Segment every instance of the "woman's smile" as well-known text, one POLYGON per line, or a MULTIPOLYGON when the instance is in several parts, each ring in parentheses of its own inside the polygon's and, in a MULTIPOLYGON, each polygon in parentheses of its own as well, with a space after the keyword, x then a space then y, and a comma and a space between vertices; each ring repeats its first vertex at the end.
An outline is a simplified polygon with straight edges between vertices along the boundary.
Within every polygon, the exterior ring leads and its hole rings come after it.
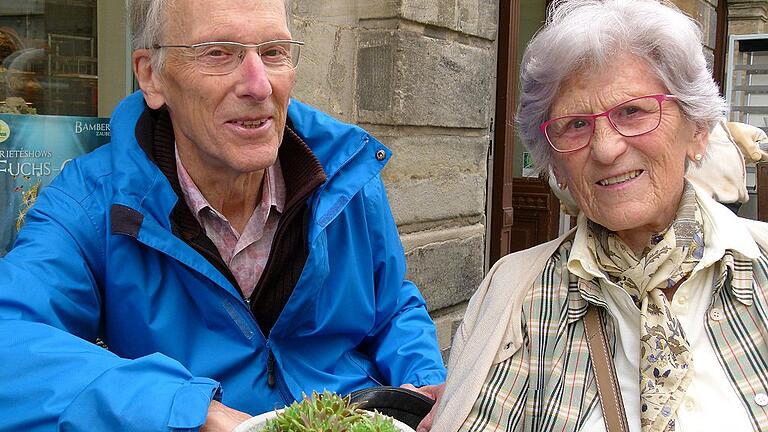
POLYGON ((604 187, 617 187, 624 186, 630 183, 634 180, 640 176, 645 172, 642 170, 634 170, 622 174, 606 178, 598 181, 597 184, 604 187))

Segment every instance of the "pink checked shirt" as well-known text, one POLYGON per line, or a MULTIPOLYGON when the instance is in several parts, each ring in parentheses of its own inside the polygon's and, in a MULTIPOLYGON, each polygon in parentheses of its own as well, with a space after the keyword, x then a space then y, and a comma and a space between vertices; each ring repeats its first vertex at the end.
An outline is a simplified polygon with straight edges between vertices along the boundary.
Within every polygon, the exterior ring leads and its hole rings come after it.
POLYGON ((241 234, 237 232, 223 214, 212 207, 199 190, 180 161, 178 153, 176 151, 176 162, 179 181, 186 203, 201 226, 217 248, 223 260, 233 274, 246 298, 249 298, 262 274, 270 253, 272 243, 285 202, 286 190, 280 166, 278 161, 265 171, 261 199, 241 234))

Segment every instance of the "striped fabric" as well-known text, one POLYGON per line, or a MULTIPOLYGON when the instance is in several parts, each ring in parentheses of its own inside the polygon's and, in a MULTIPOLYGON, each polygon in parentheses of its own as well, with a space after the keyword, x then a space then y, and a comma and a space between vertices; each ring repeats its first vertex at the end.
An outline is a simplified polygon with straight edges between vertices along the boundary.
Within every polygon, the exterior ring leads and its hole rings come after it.
MULTIPOLYGON (((604 307, 606 303, 596 282, 581 280, 567 271, 566 262, 572 246, 570 241, 563 244, 543 270, 540 280, 526 297, 523 312, 524 345, 515 355, 491 368, 482 390, 459 432, 514 431, 550 431, 567 432, 580 430, 598 403, 595 384, 582 320, 590 303, 604 307)), ((715 350, 750 414, 755 431, 768 431, 768 410, 755 402, 755 394, 768 392, 768 290, 768 257, 765 253, 755 262, 735 252, 727 251, 721 262, 710 312, 716 309, 722 311, 724 317, 707 318, 707 329, 715 350)), ((611 349, 615 350, 616 332, 612 321, 605 322, 611 349)), ((607 315, 601 312, 604 321, 607 315)))
POLYGON ((751 420, 755 431, 768 431, 768 406, 757 404, 755 394, 768 392, 768 300, 765 295, 768 285, 768 258, 765 253, 755 262, 726 254, 725 259, 727 271, 721 273, 718 287, 730 285, 730 289, 718 289, 715 293, 711 310, 721 309, 726 317, 720 320, 707 319, 707 331, 716 348, 717 353, 728 374, 729 378, 739 391, 739 396, 751 414, 751 420), (730 277, 730 284, 726 283, 730 277))

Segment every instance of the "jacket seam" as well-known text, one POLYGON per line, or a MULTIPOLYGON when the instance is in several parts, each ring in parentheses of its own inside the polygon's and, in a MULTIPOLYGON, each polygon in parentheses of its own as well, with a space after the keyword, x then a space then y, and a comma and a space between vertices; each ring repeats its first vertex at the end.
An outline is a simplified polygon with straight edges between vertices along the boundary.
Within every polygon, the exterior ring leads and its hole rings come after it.
MULTIPOLYGON (((77 200, 71 195, 56 185, 51 185, 51 189, 57 191, 77 205, 77 206, 88 219, 93 229, 94 233, 99 233, 98 225, 94 220, 90 213, 85 208, 82 203, 93 196, 94 191, 93 190, 81 200, 77 200)), ((100 259, 102 266, 106 261, 106 250, 102 241, 93 241, 99 250, 100 259)), ((67 234, 79 247, 82 243, 70 233, 70 230, 65 228, 67 234)), ((104 234, 106 237, 106 225, 104 228, 104 234)), ((98 239, 98 235, 93 237, 98 239)), ((61 225, 59 221, 56 222, 61 225)), ((99 176, 100 178, 104 176, 99 176)))

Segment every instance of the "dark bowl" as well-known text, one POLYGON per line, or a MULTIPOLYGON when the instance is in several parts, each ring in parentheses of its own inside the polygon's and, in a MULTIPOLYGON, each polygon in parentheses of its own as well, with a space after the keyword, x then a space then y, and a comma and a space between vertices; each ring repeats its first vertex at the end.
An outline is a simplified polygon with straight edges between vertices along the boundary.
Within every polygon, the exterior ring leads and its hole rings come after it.
POLYGON ((351 402, 357 403, 360 408, 371 411, 376 411, 394 418, 406 424, 415 430, 420 422, 430 411, 435 402, 433 399, 416 392, 398 387, 382 386, 358 390, 350 394, 351 402))

